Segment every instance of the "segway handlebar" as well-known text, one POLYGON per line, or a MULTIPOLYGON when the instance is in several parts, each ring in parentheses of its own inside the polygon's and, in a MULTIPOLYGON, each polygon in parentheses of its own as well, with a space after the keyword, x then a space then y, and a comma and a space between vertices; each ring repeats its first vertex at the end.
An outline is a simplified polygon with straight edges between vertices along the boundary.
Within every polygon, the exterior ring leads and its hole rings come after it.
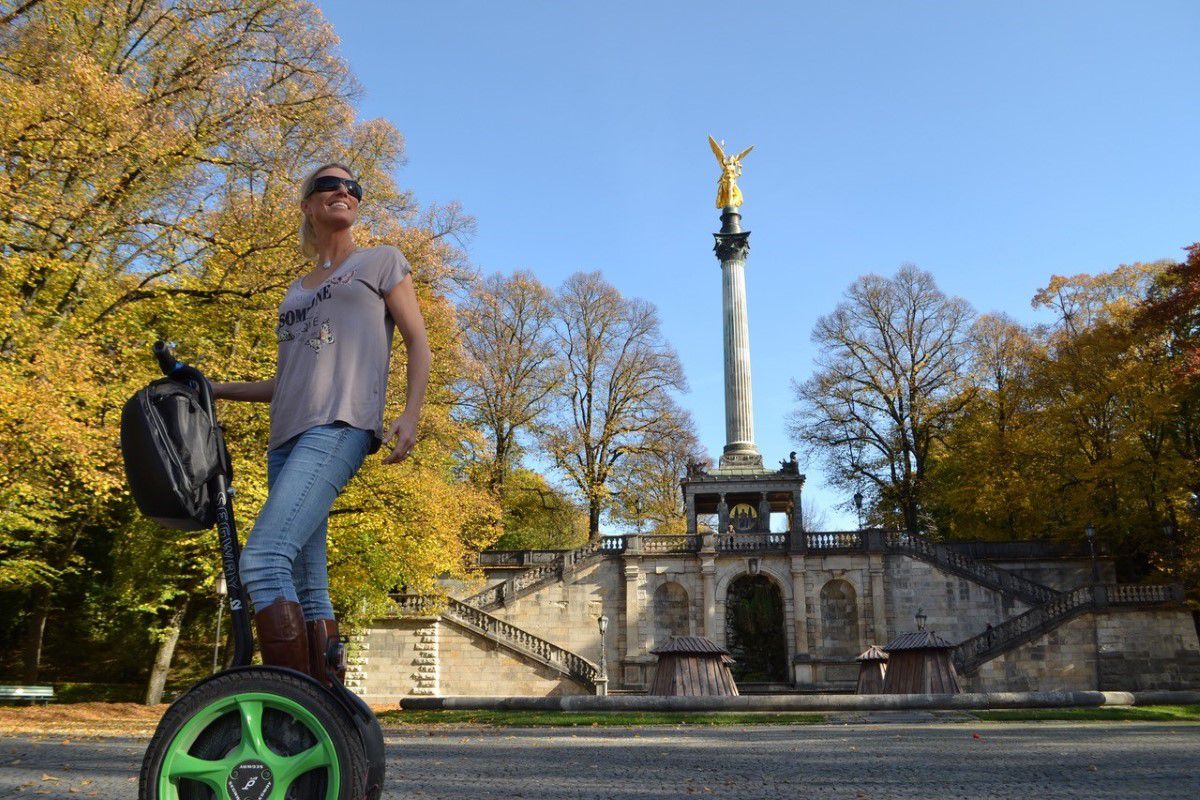
POLYGON ((164 375, 170 379, 191 385, 199 394, 204 408, 208 410, 212 423, 216 426, 216 421, 211 384, 201 371, 177 359, 173 350, 174 343, 169 343, 158 339, 153 346, 153 352, 159 366, 164 375))
POLYGON ((153 351, 161 370, 165 376, 171 377, 175 370, 186 366, 177 360, 171 345, 162 340, 157 340, 153 346, 153 351))

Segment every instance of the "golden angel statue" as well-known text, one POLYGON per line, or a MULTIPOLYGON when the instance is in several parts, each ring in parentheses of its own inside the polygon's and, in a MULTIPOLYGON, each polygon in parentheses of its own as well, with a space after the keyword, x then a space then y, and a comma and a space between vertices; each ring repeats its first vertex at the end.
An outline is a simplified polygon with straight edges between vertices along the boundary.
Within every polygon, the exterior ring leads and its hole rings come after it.
POLYGON ((722 170, 722 174, 718 181, 718 189, 716 201, 716 208, 735 207, 740 206, 743 202, 742 194, 736 183, 736 179, 742 175, 741 160, 753 149, 753 145, 733 157, 726 157, 721 145, 710 135, 708 139, 711 148, 722 170))

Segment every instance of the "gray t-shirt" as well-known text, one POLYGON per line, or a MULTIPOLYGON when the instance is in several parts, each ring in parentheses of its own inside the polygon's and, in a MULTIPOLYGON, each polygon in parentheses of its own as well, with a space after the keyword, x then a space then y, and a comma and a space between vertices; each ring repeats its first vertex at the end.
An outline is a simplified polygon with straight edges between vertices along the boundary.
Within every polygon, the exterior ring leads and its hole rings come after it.
POLYGON ((399 249, 387 245, 356 250, 316 289, 305 289, 300 278, 291 284, 280 306, 276 330, 278 345, 276 384, 270 407, 271 426, 268 449, 276 448, 309 428, 339 421, 373 432, 375 439, 370 452, 378 451, 383 437, 383 414, 394 323, 384 300, 391 289, 412 271, 399 249))

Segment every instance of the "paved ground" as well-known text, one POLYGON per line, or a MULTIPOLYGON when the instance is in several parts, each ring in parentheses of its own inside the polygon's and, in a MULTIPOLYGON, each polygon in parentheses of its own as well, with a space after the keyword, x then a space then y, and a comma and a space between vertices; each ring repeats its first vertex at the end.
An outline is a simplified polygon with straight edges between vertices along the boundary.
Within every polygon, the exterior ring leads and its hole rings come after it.
MULTIPOLYGON (((385 797, 442 800, 532 798, 547 800, 728 797, 745 800, 787 797, 860 798, 986 798, 1193 799, 1200 795, 1200 724, 948 723, 796 727, 509 729, 427 728, 388 734, 389 780, 385 797)), ((75 739, 11 736, 0 739, 0 797, 92 797, 120 800, 133 798, 144 739, 121 737, 75 739)))

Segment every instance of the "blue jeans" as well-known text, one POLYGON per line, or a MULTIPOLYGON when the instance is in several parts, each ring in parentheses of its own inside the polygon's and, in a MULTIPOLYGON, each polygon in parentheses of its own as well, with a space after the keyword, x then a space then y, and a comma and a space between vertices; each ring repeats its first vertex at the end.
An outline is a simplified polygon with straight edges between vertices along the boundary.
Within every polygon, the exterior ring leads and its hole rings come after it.
POLYGON ((280 599, 301 603, 306 620, 332 619, 334 614, 329 595, 326 551, 327 525, 329 512, 340 491, 361 466, 373 441, 371 432, 341 422, 311 428, 268 452, 268 497, 242 550, 239 567, 242 580, 256 609, 261 609, 280 599))

